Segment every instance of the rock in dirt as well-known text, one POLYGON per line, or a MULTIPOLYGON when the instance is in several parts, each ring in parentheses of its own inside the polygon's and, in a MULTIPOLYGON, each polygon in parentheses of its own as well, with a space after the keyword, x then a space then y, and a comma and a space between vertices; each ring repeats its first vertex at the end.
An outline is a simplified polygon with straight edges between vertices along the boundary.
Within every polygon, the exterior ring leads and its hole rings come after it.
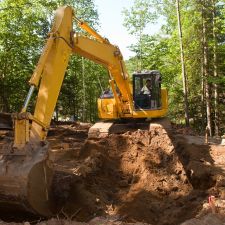
POLYGON ((89 225, 152 225, 150 224, 138 222, 134 223, 129 223, 123 222, 118 219, 114 218, 115 219, 108 217, 110 218, 101 217, 97 217, 88 222, 89 225))
POLYGON ((217 215, 219 214, 208 214, 201 218, 192 219, 185 222, 180 225, 224 225, 225 221, 225 217, 223 216, 224 217, 217 215))

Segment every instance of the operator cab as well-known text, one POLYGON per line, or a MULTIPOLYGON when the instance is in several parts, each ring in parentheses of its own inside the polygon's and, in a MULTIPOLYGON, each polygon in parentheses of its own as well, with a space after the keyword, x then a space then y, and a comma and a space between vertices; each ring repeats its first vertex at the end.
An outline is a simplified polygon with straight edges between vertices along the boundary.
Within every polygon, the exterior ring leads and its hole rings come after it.
POLYGON ((162 104, 161 101, 161 75, 159 71, 155 70, 152 71, 138 72, 137 72, 133 74, 133 91, 134 105, 136 110, 146 109, 153 110, 157 109, 161 109, 162 104))

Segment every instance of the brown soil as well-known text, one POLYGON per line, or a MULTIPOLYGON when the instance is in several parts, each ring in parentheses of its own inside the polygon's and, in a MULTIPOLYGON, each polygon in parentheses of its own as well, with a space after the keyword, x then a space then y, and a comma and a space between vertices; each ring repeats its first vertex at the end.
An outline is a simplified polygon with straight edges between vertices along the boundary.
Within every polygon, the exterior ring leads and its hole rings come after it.
MULTIPOLYGON (((225 176, 224 172, 225 152, 225 147, 218 145, 206 145, 189 136, 175 134, 160 127, 155 127, 149 131, 139 130, 122 134, 113 134, 103 139, 87 139, 88 125, 77 124, 54 127, 50 130, 48 140, 53 151, 58 152, 53 154, 53 160, 52 165, 56 172, 53 195, 58 205, 64 204, 57 216, 67 219, 68 224, 82 224, 71 221, 74 220, 91 224, 123 224, 115 221, 131 223, 141 222, 156 225, 177 225, 187 220, 204 214, 204 205, 209 195, 214 195, 218 199, 225 199, 225 176), (95 218, 104 217, 103 222, 93 222, 95 218)), ((44 224, 57 224, 57 222, 49 223, 44 224)))

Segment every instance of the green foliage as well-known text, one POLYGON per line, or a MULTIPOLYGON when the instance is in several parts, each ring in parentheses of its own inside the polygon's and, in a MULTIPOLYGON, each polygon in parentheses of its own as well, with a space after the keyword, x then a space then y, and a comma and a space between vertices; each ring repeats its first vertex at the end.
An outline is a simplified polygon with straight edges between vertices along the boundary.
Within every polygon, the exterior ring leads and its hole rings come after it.
POLYGON ((84 118, 85 121, 95 122, 98 119, 97 114, 97 99, 100 95, 102 93, 102 89, 106 88, 108 84, 108 79, 107 71, 102 67, 94 63, 89 60, 83 59, 79 56, 73 56, 71 60, 62 87, 61 92, 58 103, 58 108, 61 108, 60 114, 66 116, 70 115, 81 120, 84 118), (84 71, 82 71, 82 63, 84 63, 84 71), (83 111, 83 105, 85 109, 83 111), (84 74, 85 77, 83 77, 83 72, 84 74))
POLYGON ((26 82, 31 74, 43 43, 43 36, 47 34, 49 24, 46 15, 46 10, 40 5, 38 1, 33 1, 23 0, 17 1, 7 0, 1 2, 0 7, 1 8, 0 17, 1 22, 0 25, 0 77, 1 83, 0 96, 2 104, 1 108, 5 109, 7 111, 15 111, 21 104, 27 89, 26 82))
POLYGON ((124 25, 128 30, 131 34, 138 35, 142 34, 147 24, 156 20, 157 19, 157 15, 155 10, 154 12, 152 9, 152 5, 151 5, 149 0, 135 0, 133 5, 130 10, 128 9, 124 9, 123 12, 125 18, 124 19, 124 25))
MULTIPOLYGON (((5 0, 0 2, 0 91, 0 111, 13 112, 20 110, 29 89, 28 81, 32 74, 40 55, 48 33, 51 28, 51 22, 56 8, 62 5, 69 5, 76 9, 75 14, 78 18, 82 18, 94 27, 98 27, 98 14, 94 4, 93 0, 54 0, 50 1, 42 0, 5 0)), ((73 56, 69 64, 57 106, 59 112, 66 117, 71 117, 72 115, 76 118, 83 118, 80 114, 85 113, 85 120, 90 121, 94 121, 97 117, 96 100, 101 91, 98 80, 100 80, 104 89, 107 85, 108 76, 106 76, 106 70, 85 59, 84 71, 82 71, 82 62, 81 57, 73 56), (84 81, 86 85, 85 93, 82 85, 84 81), (84 108, 82 103, 83 99, 85 101, 84 108), (84 93, 86 97, 83 97, 84 93)), ((29 107, 32 112, 35 103, 35 95, 32 102, 29 107)))
POLYGON ((142 64, 144 51, 143 50, 144 45, 143 47, 144 40, 142 40, 144 33, 144 31, 148 23, 152 22, 152 23, 156 21, 157 17, 157 14, 149 0, 135 0, 133 5, 130 10, 128 9, 124 9, 122 13, 123 13, 124 17, 124 25, 127 29, 131 35, 135 35, 138 39, 138 43, 134 46, 132 46, 134 52, 136 53, 137 57, 137 68, 138 70, 143 68, 142 64))
MULTIPOLYGON (((190 116, 193 120, 196 127, 199 131, 204 131, 206 122, 205 89, 202 88, 202 83, 209 83, 211 91, 212 119, 214 114, 214 85, 217 84, 219 92, 219 109, 223 103, 225 85, 224 81, 225 73, 225 24, 224 20, 225 12, 225 0, 221 1, 215 0, 215 23, 213 28, 213 6, 212 1, 183 0, 179 2, 183 33, 183 39, 184 51, 188 81, 189 106, 190 116), (207 38, 208 69, 209 73, 209 77, 203 77, 203 40, 202 29, 203 13, 205 13, 207 38), (216 78, 214 75, 214 55, 216 45, 217 62, 216 63, 218 75, 216 78), (216 40, 213 36, 214 31, 216 35, 216 40)), ((169 115, 174 121, 184 121, 184 113, 182 84, 179 41, 178 36, 176 7, 175 0, 148 0, 148 6, 145 6, 146 1, 139 0, 137 3, 146 8, 141 10, 143 14, 147 12, 149 4, 153 7, 152 11, 158 11, 157 17, 164 18, 164 22, 159 33, 154 35, 145 33, 141 33, 135 25, 141 22, 140 18, 148 18, 148 14, 137 17, 135 1, 132 8, 125 10, 125 27, 137 37, 137 43, 129 48, 135 53, 135 57, 130 58, 127 63, 129 69, 139 69, 136 62, 140 57, 139 50, 141 44, 142 54, 142 69, 153 70, 157 69, 162 73, 163 79, 163 85, 167 87, 169 91, 170 100, 169 115)), ((222 124, 225 119, 225 115, 221 109, 219 116, 222 124)), ((144 26, 156 22, 149 19, 142 19, 145 21, 144 26)))

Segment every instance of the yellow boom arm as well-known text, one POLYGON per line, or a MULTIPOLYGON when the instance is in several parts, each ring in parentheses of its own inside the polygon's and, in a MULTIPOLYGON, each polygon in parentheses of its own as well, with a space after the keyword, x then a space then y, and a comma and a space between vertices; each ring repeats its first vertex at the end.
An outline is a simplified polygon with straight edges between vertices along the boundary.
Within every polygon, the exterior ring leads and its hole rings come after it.
POLYGON ((131 89, 129 83, 129 78, 119 48, 109 43, 109 41, 101 36, 85 23, 77 19, 76 19, 80 27, 87 31, 93 38, 90 38, 79 35, 75 35, 72 28, 73 14, 73 9, 67 5, 56 10, 54 22, 50 34, 38 63, 30 80, 31 87, 21 113, 15 115, 15 132, 14 147, 21 149, 29 141, 35 142, 45 140, 60 90, 71 53, 75 53, 87 58, 106 67, 109 71, 111 75, 110 83, 114 94, 117 110, 120 115, 127 114, 132 114, 133 106, 131 89), (34 114, 33 116, 25 111, 29 103, 34 88, 39 86, 39 89, 34 114), (32 120, 31 127, 29 127, 29 120, 32 120), (120 92, 118 95, 116 88, 118 88, 120 92))

